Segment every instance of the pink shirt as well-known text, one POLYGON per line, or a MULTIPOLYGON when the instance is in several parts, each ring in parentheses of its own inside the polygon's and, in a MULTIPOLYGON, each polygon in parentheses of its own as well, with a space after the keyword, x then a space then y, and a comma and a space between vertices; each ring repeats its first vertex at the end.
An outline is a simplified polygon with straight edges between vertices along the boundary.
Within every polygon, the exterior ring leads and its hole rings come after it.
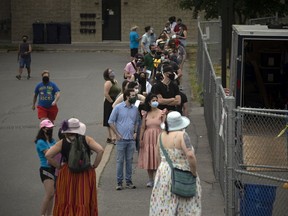
POLYGON ((131 62, 130 62, 128 63, 127 63, 124 69, 124 71, 126 71, 130 73, 132 75, 133 75, 137 72, 136 71, 131 62))

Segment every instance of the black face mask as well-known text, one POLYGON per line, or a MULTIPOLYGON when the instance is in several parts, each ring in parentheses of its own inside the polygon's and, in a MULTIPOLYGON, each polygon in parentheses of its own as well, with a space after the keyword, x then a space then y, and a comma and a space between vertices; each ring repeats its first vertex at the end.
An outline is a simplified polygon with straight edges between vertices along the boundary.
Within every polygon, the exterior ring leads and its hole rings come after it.
POLYGON ((173 73, 174 74, 169 74, 168 76, 170 80, 174 80, 175 78, 175 74, 173 73))
POLYGON ((151 50, 151 53, 154 54, 156 53, 156 50, 151 50))
POLYGON ((44 84, 50 83, 49 82, 49 77, 48 76, 44 76, 43 78, 42 76, 42 80, 44 84))
POLYGON ((53 131, 52 129, 48 129, 47 131, 46 129, 46 135, 50 137, 52 137, 53 131))
POLYGON ((26 43, 27 41, 27 39, 23 39, 23 42, 26 43))

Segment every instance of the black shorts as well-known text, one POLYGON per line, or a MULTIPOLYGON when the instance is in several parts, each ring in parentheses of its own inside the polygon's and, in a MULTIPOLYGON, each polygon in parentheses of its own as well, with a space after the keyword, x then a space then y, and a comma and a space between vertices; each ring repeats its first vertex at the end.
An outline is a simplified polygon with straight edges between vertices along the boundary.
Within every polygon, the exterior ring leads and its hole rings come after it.
POLYGON ((55 168, 53 167, 40 167, 39 172, 40 170, 40 177, 42 182, 43 182, 47 179, 51 179, 55 181, 55 168))
POLYGON ((131 57, 135 57, 135 56, 138 52, 138 48, 132 48, 131 50, 130 48, 130 53, 131 57))

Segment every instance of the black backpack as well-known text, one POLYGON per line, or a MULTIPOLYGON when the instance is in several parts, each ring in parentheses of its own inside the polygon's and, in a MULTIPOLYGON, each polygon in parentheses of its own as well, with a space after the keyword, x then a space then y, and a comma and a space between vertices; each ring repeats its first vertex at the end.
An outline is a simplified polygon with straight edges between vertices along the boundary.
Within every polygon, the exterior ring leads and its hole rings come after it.
POLYGON ((91 167, 90 160, 90 149, 86 141, 86 140, 85 136, 79 135, 77 135, 75 141, 74 139, 71 143, 71 146, 67 163, 70 170, 72 172, 78 173, 89 169, 91 167))

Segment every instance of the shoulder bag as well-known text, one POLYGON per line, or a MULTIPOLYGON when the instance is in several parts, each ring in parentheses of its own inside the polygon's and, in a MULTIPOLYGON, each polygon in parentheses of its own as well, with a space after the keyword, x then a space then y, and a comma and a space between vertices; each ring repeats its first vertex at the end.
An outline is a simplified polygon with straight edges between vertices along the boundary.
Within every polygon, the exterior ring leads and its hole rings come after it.
POLYGON ((160 147, 171 169, 171 178, 172 182, 171 189, 171 193, 172 193, 181 197, 188 198, 194 197, 196 194, 196 177, 192 175, 191 171, 186 171, 173 167, 173 164, 167 152, 162 143, 161 134, 160 137, 160 147))

